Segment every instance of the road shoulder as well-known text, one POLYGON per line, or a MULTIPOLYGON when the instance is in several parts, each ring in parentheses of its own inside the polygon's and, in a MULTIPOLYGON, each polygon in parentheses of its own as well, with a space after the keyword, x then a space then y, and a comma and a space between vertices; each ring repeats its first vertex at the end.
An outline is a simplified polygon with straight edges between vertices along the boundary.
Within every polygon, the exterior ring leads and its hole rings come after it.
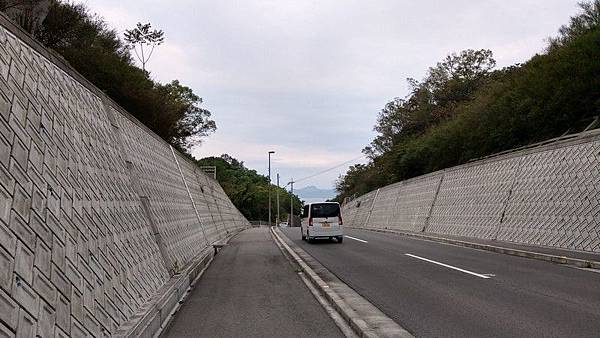
POLYGON ((328 299, 330 303, 337 311, 350 325, 359 336, 366 337, 413 337, 412 334, 395 322, 367 300, 343 282, 306 252, 295 244, 282 232, 276 228, 271 228, 276 239, 298 265, 302 268, 304 273, 316 288, 328 299))

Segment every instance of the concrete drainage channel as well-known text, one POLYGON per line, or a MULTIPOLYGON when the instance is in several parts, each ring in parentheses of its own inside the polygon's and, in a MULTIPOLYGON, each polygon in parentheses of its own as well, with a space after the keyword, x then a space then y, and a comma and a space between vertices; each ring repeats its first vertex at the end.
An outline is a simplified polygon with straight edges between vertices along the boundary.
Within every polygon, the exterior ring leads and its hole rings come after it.
POLYGON ((276 243, 293 265, 298 267, 299 273, 302 279, 316 298, 330 315, 346 336, 375 337, 413 337, 413 335, 399 325, 329 271, 307 253, 289 240, 277 229, 272 227, 271 232, 276 243))

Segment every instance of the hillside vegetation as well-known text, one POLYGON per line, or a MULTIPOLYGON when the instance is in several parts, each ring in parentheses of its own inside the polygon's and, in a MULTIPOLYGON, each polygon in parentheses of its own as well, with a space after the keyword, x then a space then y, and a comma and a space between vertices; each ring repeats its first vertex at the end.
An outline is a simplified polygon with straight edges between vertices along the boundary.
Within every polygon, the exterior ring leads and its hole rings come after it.
POLYGON ((582 12, 559 30, 559 36, 551 38, 546 52, 535 56, 525 63, 496 70, 492 52, 488 50, 468 50, 451 55, 430 69, 422 81, 408 79, 411 89, 409 96, 388 102, 379 114, 375 130, 379 134, 364 150, 370 160, 368 164, 353 165, 336 183, 338 201, 355 194, 359 195, 388 184, 438 170, 501 151, 584 130, 600 113, 600 0, 580 4, 582 12))
MULTIPOLYGON (((236 206, 248 220, 268 220, 268 177, 259 174, 254 170, 246 168, 243 163, 225 153, 219 157, 210 157, 195 161, 197 164, 203 166, 215 166, 217 169, 217 179, 229 197, 236 206)), ((271 191, 272 197, 272 219, 275 223, 276 211, 276 204, 275 202, 277 191, 279 191, 280 204, 280 219, 286 221, 290 208, 290 193, 283 188, 272 185, 271 191)), ((294 214, 299 214, 301 206, 301 202, 297 196, 293 194, 293 200, 294 214)))

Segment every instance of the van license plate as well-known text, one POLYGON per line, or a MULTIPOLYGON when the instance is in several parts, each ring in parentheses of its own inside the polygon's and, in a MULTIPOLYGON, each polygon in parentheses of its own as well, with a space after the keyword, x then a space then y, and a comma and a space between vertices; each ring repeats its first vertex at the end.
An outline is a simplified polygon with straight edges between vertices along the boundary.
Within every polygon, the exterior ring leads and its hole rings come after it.
POLYGON ((322 222, 321 225, 323 227, 330 227, 330 224, 327 222, 322 222))

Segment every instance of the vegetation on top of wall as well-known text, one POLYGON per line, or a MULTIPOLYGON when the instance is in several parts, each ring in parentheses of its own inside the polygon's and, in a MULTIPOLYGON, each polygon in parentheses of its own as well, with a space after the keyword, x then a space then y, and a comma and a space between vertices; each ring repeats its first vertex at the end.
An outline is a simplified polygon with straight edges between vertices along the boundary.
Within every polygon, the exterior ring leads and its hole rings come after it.
POLYGON ((5 11, 45 46, 57 52, 76 70, 116 102, 162 138, 184 153, 202 138, 217 129, 209 111, 201 107, 202 99, 188 87, 175 80, 166 84, 159 83, 151 78, 151 73, 136 66, 131 54, 132 46, 121 39, 115 30, 110 28, 103 19, 92 13, 83 5, 61 0, 37 1, 0 1, 0 9, 5 11))
POLYGON ((379 134, 364 151, 370 159, 369 163, 354 165, 335 183, 338 194, 335 200, 343 201, 345 197, 362 194, 379 187, 395 182, 463 163, 473 159, 570 133, 581 131, 595 119, 600 113, 600 0, 581 4, 582 12, 559 30, 559 36, 551 39, 546 53, 535 56, 525 63, 494 71, 495 62, 490 50, 470 50, 451 55, 430 69, 423 81, 409 80, 411 91, 405 99, 397 98, 387 104, 379 114, 375 130, 379 134))

